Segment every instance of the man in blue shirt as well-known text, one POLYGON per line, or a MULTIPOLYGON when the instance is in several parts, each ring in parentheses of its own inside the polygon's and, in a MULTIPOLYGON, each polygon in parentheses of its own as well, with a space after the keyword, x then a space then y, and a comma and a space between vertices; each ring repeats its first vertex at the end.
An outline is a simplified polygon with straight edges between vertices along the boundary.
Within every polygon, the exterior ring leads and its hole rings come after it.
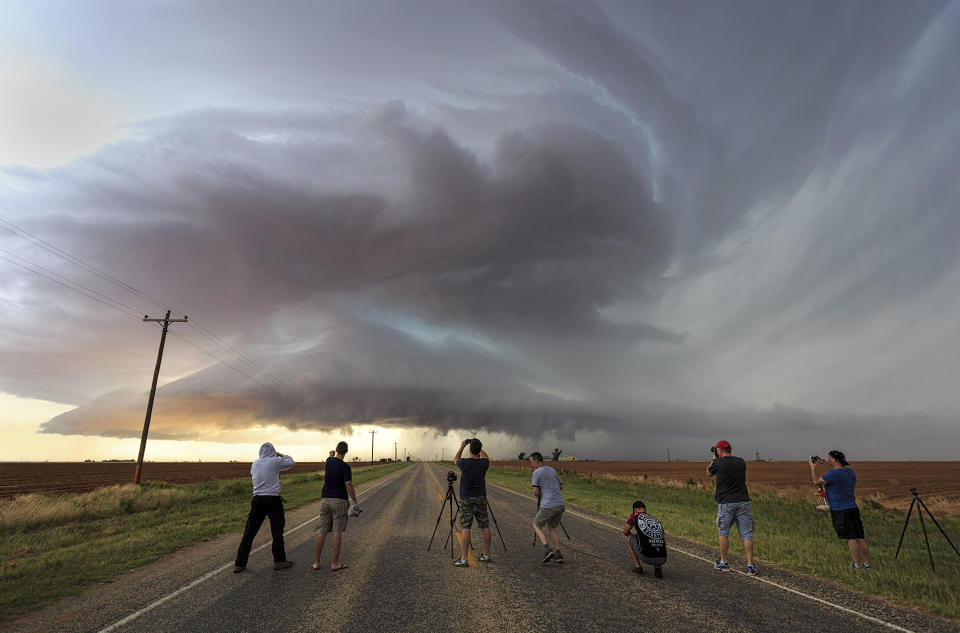
POLYGON ((453 563, 461 568, 469 565, 466 558, 470 543, 471 528, 474 518, 482 531, 483 554, 477 559, 483 563, 491 560, 490 552, 491 534, 489 527, 485 482, 485 475, 489 467, 489 457, 482 449, 482 444, 479 439, 473 438, 462 442, 455 458, 455 463, 461 471, 460 496, 461 548, 461 558, 453 563), (464 450, 469 443, 471 455, 467 458, 461 457, 464 450))
POLYGON ((320 522, 318 528, 319 532, 316 539, 314 562, 312 567, 315 571, 320 569, 320 560, 327 533, 333 532, 333 546, 331 564, 331 571, 338 571, 348 567, 339 560, 342 541, 342 533, 346 530, 348 519, 348 495, 359 510, 359 506, 352 482, 352 472, 350 466, 343 459, 348 451, 348 444, 342 441, 337 444, 335 453, 331 450, 331 456, 326 460, 324 482, 321 495, 320 522))
POLYGON ((813 483, 825 487, 832 522, 839 539, 847 540, 852 559, 851 567, 855 569, 872 569, 868 544, 864 537, 864 529, 855 497, 856 474, 850 467, 843 452, 835 449, 828 453, 828 462, 832 469, 818 478, 815 472, 815 465, 823 460, 819 456, 812 457, 809 463, 813 483))

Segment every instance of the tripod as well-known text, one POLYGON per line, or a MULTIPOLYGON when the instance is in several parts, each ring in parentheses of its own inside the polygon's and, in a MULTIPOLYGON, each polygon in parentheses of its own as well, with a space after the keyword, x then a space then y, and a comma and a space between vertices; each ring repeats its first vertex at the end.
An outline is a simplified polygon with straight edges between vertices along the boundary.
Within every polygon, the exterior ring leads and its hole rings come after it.
POLYGON ((506 546, 493 511, 488 499, 484 497, 490 517, 493 521, 502 544, 506 553, 507 548, 506 546))
POLYGON ((932 571, 935 571, 935 569, 923 516, 923 510, 926 510, 927 514, 956 553, 960 556, 960 552, 953 544, 938 522, 921 499, 916 488, 910 488, 913 498, 910 505, 903 528, 895 557, 897 558, 899 553, 911 514, 915 505, 917 506, 918 515, 920 519, 922 529, 932 571))
POLYGON ((438 515, 436 525, 427 548, 429 552, 445 508, 449 502, 449 530, 444 546, 445 549, 448 541, 450 544, 451 559, 455 556, 452 540, 455 520, 460 511, 460 506, 453 488, 453 482, 448 479, 448 488, 439 514, 438 515), (454 512, 454 506, 456 506, 456 512, 454 512))

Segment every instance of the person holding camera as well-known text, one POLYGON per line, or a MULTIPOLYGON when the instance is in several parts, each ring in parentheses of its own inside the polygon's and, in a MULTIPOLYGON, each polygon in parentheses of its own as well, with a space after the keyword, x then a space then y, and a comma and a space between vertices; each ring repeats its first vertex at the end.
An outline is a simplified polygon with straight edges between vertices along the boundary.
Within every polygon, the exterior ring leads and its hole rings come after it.
POLYGON ((291 456, 279 454, 270 441, 262 444, 259 450, 259 458, 252 463, 250 470, 253 488, 253 496, 244 531, 235 561, 234 573, 240 573, 245 570, 254 539, 265 518, 269 518, 272 537, 272 549, 275 570, 290 568, 294 562, 286 560, 283 531, 285 523, 283 499, 280 495, 281 486, 279 473, 294 467, 295 463, 291 456))
POLYGON ((352 471, 350 465, 343 460, 348 451, 348 444, 341 440, 326 461, 323 487, 321 493, 321 504, 319 516, 318 534, 315 543, 313 570, 320 570, 320 560, 327 533, 332 533, 332 548, 331 571, 338 571, 348 567, 340 561, 342 534, 346 529, 349 516, 357 516, 361 511, 352 482, 352 471), (353 500, 353 506, 348 506, 348 497, 353 500))
POLYGON ((475 518, 482 532, 483 554, 477 559, 483 563, 491 560, 490 550, 491 536, 489 525, 485 484, 485 476, 490 464, 488 455, 482 450, 482 442, 476 438, 463 440, 455 457, 456 466, 461 470, 460 497, 461 549, 461 558, 453 563, 459 567, 469 566, 466 556, 471 542, 471 528, 475 518), (469 444, 469 458, 462 458, 462 453, 469 444))
POLYGON ((716 522, 719 534, 720 557, 714 565, 715 569, 722 571, 729 571, 730 567, 727 561, 730 530, 733 524, 737 525, 738 532, 743 541, 747 560, 746 571, 748 575, 756 575, 758 572, 754 564, 753 549, 753 535, 754 527, 752 518, 748 491, 746 485, 746 462, 741 458, 732 456, 732 448, 729 442, 721 439, 711 450, 714 457, 707 469, 708 475, 716 477, 715 498, 718 505, 718 512, 716 522))
POLYGON ((847 461, 844 453, 838 450, 830 450, 827 460, 832 469, 817 477, 814 466, 825 461, 818 456, 812 456, 809 462, 812 482, 816 485, 824 487, 833 525, 839 539, 846 540, 853 561, 850 566, 855 569, 872 570, 869 548, 865 539, 863 526, 855 496, 856 474, 847 461))
POLYGON ((563 556, 559 549, 560 541, 556 529, 560 524, 565 507, 562 492, 563 483, 558 474, 552 467, 544 465, 541 452, 534 452, 529 455, 529 460, 533 468, 532 483, 534 493, 538 498, 538 510, 533 523, 535 532, 544 548, 544 555, 541 562, 545 563, 552 560, 558 563, 563 563, 563 556), (548 544, 544 529, 549 529, 551 540, 553 547, 548 544))

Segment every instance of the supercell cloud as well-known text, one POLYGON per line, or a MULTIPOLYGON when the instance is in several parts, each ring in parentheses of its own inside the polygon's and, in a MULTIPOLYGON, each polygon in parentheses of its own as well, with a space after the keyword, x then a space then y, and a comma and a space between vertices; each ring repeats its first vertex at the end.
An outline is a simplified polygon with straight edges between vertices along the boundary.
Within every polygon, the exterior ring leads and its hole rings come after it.
POLYGON ((72 8, 29 16, 80 72, 99 73, 103 89, 130 114, 116 123, 123 137, 54 167, 8 163, 0 172, 0 263, 0 391, 77 406, 42 425, 45 433, 138 437, 158 333, 134 315, 162 316, 162 308, 50 253, 52 244, 195 321, 172 326, 150 436, 171 439, 229 441, 230 433, 267 425, 333 431, 359 424, 492 432, 522 438, 607 436, 596 457, 660 457, 665 446, 692 446, 724 436, 767 453, 795 456, 783 443, 828 442, 874 457, 944 458, 959 413, 950 384, 957 371, 960 222, 952 157, 960 141, 960 84, 947 80, 960 50, 958 2, 813 4, 739 2, 720 7, 647 3, 494 2, 462 9, 428 3, 323 9, 296 7, 270 12, 255 2, 234 13, 210 4, 176 3, 169 22, 155 23, 135 5, 102 3, 85 22, 83 39, 66 27, 72 8), (117 311, 50 281, 58 274, 125 304, 117 311), (178 23, 183 56, 161 44, 178 23), (903 424, 915 429, 917 439, 902 440, 903 424), (149 83, 137 73, 146 65, 154 71, 149 83))

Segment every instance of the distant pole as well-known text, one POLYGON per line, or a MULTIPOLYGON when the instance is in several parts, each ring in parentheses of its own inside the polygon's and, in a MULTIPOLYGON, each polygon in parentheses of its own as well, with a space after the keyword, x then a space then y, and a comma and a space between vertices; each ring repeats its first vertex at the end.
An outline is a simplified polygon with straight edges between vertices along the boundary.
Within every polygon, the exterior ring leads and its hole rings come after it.
POLYGON ((163 326, 156 365, 153 377, 146 413, 135 473, 134 484, 139 484, 147 437, 154 403, 155 395, 165 342, 169 324, 175 322, 187 322, 187 315, 182 319, 170 319, 171 310, 167 310, 165 317, 163 319, 155 318, 149 318, 146 314, 143 319, 144 322, 162 322, 163 326))
POLYGON ((670 451, 671 450, 667 449, 667 462, 669 463, 671 460, 670 451))
POLYGON ((395 458, 394 460, 396 463, 397 459, 397 442, 394 442, 395 450, 395 458))
POLYGON ((374 437, 377 431, 376 430, 372 430, 370 431, 371 435, 371 466, 374 462, 374 437))

